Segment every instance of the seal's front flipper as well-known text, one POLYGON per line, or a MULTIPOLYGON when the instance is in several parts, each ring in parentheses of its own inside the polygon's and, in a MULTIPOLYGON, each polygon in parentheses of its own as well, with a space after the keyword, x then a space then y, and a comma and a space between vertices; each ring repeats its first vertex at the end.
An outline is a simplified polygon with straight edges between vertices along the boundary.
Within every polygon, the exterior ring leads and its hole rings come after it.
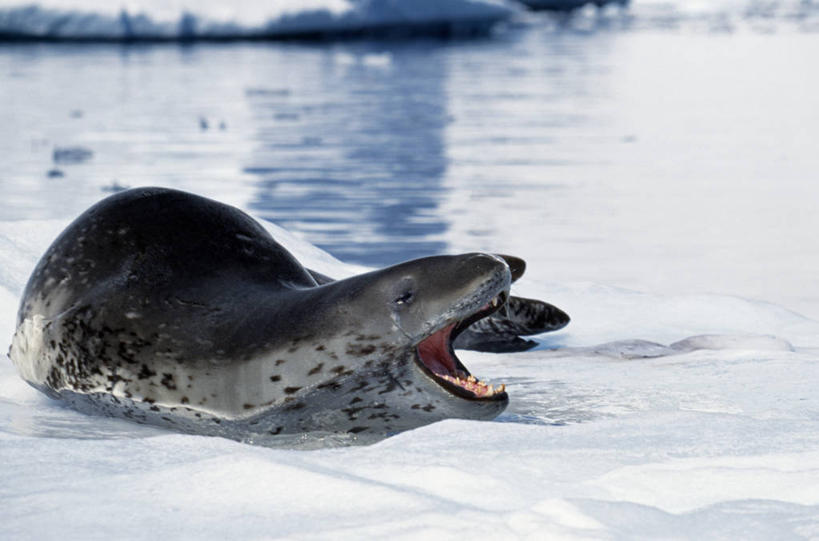
POLYGON ((565 327, 570 321, 569 316, 559 308, 539 300, 516 297, 509 297, 506 305, 490 316, 474 323, 457 336, 453 344, 454 348, 493 352, 503 352, 526 351, 537 344, 533 341, 523 339, 519 337, 554 331, 565 327))
POLYGON ((559 308, 543 301, 512 296, 508 300, 506 308, 506 319, 516 326, 517 333, 524 336, 554 331, 564 328, 571 320, 568 314, 559 308))

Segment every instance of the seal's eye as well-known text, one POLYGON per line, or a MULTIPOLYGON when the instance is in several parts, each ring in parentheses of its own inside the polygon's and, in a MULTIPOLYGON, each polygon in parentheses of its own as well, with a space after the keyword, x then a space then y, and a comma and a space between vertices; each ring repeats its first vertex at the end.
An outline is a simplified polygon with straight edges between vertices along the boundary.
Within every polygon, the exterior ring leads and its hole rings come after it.
POLYGON ((414 300, 417 290, 416 282, 414 278, 410 276, 405 276, 394 284, 390 295, 393 297, 392 304, 397 307, 404 307, 411 304, 414 300))
POLYGON ((396 298, 393 302, 398 305, 404 305, 409 304, 413 301, 414 295, 412 291, 407 291, 400 296, 396 298))

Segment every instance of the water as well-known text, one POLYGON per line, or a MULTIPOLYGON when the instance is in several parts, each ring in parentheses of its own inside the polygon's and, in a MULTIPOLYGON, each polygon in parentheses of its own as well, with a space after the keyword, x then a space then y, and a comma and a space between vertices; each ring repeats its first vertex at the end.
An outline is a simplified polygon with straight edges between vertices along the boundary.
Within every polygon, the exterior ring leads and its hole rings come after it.
POLYGON ((160 185, 193 191, 237 205, 286 227, 346 261, 378 266, 433 253, 485 250, 513 253, 528 259, 532 276, 561 283, 586 281, 659 293, 717 292, 771 301, 819 318, 817 229, 819 112, 819 35, 790 19, 757 18, 742 26, 718 17, 673 24, 658 16, 650 26, 618 14, 577 20, 564 27, 537 17, 485 39, 461 41, 353 42, 336 44, 68 45, 0 45, 0 187, 3 219, 71 218, 108 192, 123 186, 160 185))

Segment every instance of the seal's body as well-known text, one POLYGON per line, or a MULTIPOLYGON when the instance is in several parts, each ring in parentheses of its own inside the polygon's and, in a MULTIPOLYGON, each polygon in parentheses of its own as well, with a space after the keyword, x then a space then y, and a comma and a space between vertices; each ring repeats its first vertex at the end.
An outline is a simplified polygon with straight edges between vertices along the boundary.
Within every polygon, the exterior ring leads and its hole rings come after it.
POLYGON ((230 206, 184 192, 157 188, 128 190, 105 199, 77 218, 53 243, 34 270, 23 295, 10 356, 23 378, 36 388, 83 411, 113 415, 194 433, 220 435, 238 439, 307 431, 321 431, 384 434, 404 430, 446 418, 491 419, 503 411, 509 401, 503 387, 492 387, 473 378, 452 352, 452 342, 469 325, 505 305, 512 275, 505 259, 485 254, 427 257, 337 281, 317 279, 248 215, 230 206))

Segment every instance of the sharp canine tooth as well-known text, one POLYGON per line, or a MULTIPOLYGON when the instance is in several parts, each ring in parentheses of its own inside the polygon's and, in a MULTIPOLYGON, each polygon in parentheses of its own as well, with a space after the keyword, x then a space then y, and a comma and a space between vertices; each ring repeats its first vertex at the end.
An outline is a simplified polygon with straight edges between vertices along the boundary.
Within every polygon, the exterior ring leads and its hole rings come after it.
POLYGON ((467 379, 470 383, 474 383, 476 382, 476 378, 472 375, 469 375, 467 379))
POLYGON ((505 391, 505 384, 500 384, 497 389, 496 392, 500 393, 505 391))

